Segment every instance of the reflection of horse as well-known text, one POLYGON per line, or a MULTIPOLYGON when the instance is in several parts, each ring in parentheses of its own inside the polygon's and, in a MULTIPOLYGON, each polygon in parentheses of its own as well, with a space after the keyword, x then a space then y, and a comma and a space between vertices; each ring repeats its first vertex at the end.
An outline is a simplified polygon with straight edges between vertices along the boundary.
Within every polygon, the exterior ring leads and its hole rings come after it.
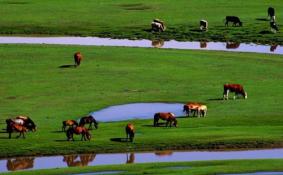
POLYGON ((135 159, 135 157, 134 153, 130 153, 130 154, 129 156, 127 152, 126 154, 127 158, 126 162, 127 164, 134 163, 135 159))
POLYGON ((164 44, 164 40, 152 40, 152 46, 156 48, 161 48, 164 44))
POLYGON ((92 129, 92 122, 94 126, 97 130, 98 126, 98 122, 90 115, 89 116, 83 117, 80 119, 79 126, 84 126, 84 125, 89 123, 89 129, 92 129))
POLYGON ((81 62, 81 61, 83 58, 82 54, 80 52, 76 52, 74 55, 75 66, 79 66, 81 62))
POLYGON ((73 134, 77 134, 77 135, 81 134, 82 135, 81 140, 86 140, 84 141, 89 140, 90 142, 91 136, 91 135, 88 130, 85 127, 79 126, 75 127, 71 127, 67 130, 66 135, 67 135, 67 139, 68 141, 73 140, 74 142, 73 134))
POLYGON ((168 125, 168 123, 171 128, 173 122, 173 126, 177 127, 177 121, 175 115, 172 113, 165 113, 161 112, 159 113, 155 113, 154 118, 154 126, 158 126, 160 124, 158 123, 159 119, 160 119, 168 121, 166 123, 166 128, 168 125))
POLYGON ((129 138, 132 143, 135 135, 135 129, 133 124, 129 123, 130 124, 127 124, 125 128, 127 141, 129 138))
POLYGON ((232 42, 227 42, 226 44, 226 48, 229 49, 237 49, 240 45, 240 43, 232 42))
POLYGON ((156 150, 155 155, 160 156, 168 156, 173 154, 173 151, 169 150, 164 150, 162 151, 157 151, 156 150))
POLYGON ((65 131, 66 127, 69 126, 73 127, 78 126, 78 125, 77 121, 73 120, 66 120, 62 122, 63 126, 62 124, 62 131, 65 131))
POLYGON ((88 166, 88 164, 93 161, 94 161, 94 160, 96 156, 96 154, 83 154, 81 155, 64 155, 63 162, 66 162, 68 167, 83 166, 88 166), (79 160, 76 159, 80 158, 79 159, 79 160))
POLYGON ((278 45, 279 44, 273 44, 275 45, 271 45, 270 50, 272 52, 274 52, 276 49, 278 45))
POLYGON ((200 117, 202 116, 205 117, 207 113, 207 106, 203 104, 195 102, 190 102, 186 104, 183 107, 183 112, 187 112, 186 113, 189 117, 191 113, 192 115, 192 112, 194 117, 197 112, 197 116, 200 117))
POLYGON ((33 168, 34 160, 36 158, 30 157, 23 157, 25 158, 20 158, 8 159, 7 162, 7 168, 9 171, 13 171, 27 169, 33 168))
POLYGON ((207 46, 207 42, 200 42, 200 48, 206 48, 207 46))

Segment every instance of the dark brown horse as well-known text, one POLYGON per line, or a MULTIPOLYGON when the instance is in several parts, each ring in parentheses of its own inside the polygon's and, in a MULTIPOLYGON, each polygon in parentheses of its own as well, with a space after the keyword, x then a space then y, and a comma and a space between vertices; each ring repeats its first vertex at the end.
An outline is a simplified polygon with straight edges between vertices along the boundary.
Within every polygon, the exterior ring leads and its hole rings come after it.
POLYGON ((87 129, 92 129, 92 123, 97 130, 98 128, 98 123, 90 114, 89 116, 83 117, 80 119, 79 126, 84 126, 85 124, 89 124, 89 128, 87 129))
POLYGON ((66 120, 62 122, 63 126, 62 124, 62 131, 66 131, 65 130, 67 126, 72 127, 78 126, 78 125, 77 121, 73 120, 66 120))
POLYGON ((79 66, 83 58, 82 54, 80 52, 76 52, 74 55, 75 66, 79 66))
POLYGON ((71 127, 67 130, 66 134, 67 136, 67 140, 70 141, 70 140, 74 141, 73 135, 75 134, 77 135, 81 134, 82 135, 81 140, 81 141, 84 140, 84 141, 89 140, 90 142, 91 136, 91 135, 88 130, 89 129, 85 129, 87 128, 80 126, 76 126, 78 127, 71 127))
POLYGON ((10 122, 10 121, 8 118, 6 121, 7 126, 6 130, 8 134, 9 132, 9 139, 11 139, 11 136, 12 132, 17 132, 21 133, 17 136, 18 139, 21 135, 24 139, 25 137, 25 133, 29 130, 24 126, 19 124, 13 123, 15 122, 10 122))
POLYGON ((129 138, 131 143, 132 141, 133 143, 133 141, 135 134, 135 129, 133 124, 129 123, 128 123, 125 128, 127 141, 129 138))
POLYGON ((166 127, 168 127, 168 123, 170 127, 171 127, 173 123, 173 126, 177 127, 177 121, 175 115, 173 113, 169 113, 159 112, 161 113, 156 113, 154 116, 154 125, 155 127, 159 125, 158 120, 159 122, 159 119, 165 120, 166 122, 166 127))

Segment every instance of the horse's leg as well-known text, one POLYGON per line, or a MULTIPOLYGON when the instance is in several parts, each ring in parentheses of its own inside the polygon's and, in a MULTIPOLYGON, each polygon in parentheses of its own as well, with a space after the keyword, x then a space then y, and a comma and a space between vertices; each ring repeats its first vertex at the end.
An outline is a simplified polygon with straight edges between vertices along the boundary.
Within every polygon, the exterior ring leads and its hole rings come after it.
POLYGON ((92 122, 90 122, 88 129, 92 129, 92 122))
POLYGON ((24 140, 25 138, 25 132, 22 133, 24 140))
POLYGON ((9 139, 11 139, 11 136, 12 132, 10 130, 9 132, 9 139))

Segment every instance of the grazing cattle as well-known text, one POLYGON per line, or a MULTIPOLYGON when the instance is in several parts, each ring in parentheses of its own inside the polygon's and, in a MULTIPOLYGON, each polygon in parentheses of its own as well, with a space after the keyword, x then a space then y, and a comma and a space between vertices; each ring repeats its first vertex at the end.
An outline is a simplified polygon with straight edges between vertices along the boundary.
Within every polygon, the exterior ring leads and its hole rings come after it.
POLYGON ((15 171, 20 170, 29 169, 33 168, 34 160, 36 158, 32 157, 25 157, 21 158, 15 158, 11 159, 13 158, 7 160, 7 169, 10 171, 15 171))
POLYGON ((83 58, 83 56, 80 52, 76 52, 74 55, 75 66, 79 66, 83 58))
POLYGON ((233 92, 235 93, 234 98, 235 100, 236 96, 242 95, 240 96, 243 96, 246 100, 247 98, 247 94, 244 90, 243 86, 239 84, 224 84, 224 88, 223 97, 224 100, 228 100, 229 92, 233 92))
POLYGON ((243 23, 240 21, 239 17, 233 16, 226 16, 226 19, 225 26, 228 26, 228 23, 231 22, 233 23, 233 26, 237 26, 237 25, 241 27, 243 23))
POLYGON ((203 31, 207 31, 208 29, 208 22, 205 20, 200 20, 200 30, 203 31))
POLYGON ((98 128, 98 123, 90 114, 89 116, 83 117, 80 119, 79 126, 84 126, 84 125, 89 123, 89 128, 87 129, 92 129, 92 123, 97 130, 98 128))
POLYGON ((154 19, 152 23, 151 22, 151 27, 152 31, 159 32, 164 32, 166 30, 166 26, 165 26, 164 22, 158 19, 154 19))
POLYGON ((6 130, 9 135, 9 139, 11 139, 11 135, 13 131, 18 132, 21 134, 17 136, 18 139, 21 135, 24 139, 25 137, 25 133, 29 130, 23 125, 17 124, 13 122, 10 121, 10 119, 7 119, 6 122, 7 126, 6 130))
POLYGON ((158 121, 160 120, 158 119, 165 120, 166 122, 166 127, 168 127, 168 123, 170 127, 171 127, 173 123, 173 126, 177 127, 177 121, 175 115, 172 113, 167 113, 161 112, 159 113, 155 113, 154 118, 154 125, 155 127, 159 125, 158 121))
POLYGON ((78 126, 78 125, 77 121, 73 120, 66 120, 62 122, 62 131, 65 131, 67 126, 73 127, 78 126))
POLYGON ((273 7, 269 7, 267 13, 268 13, 268 17, 272 18, 270 17, 275 16, 275 9, 273 7))
POLYGON ((68 141, 73 140, 74 142, 73 134, 79 135, 80 134, 82 135, 81 140, 81 141, 83 140, 87 141, 85 140, 89 140, 90 142, 91 136, 91 135, 88 130, 89 129, 85 129, 87 128, 80 126, 76 126, 78 127, 71 127, 67 130, 66 135, 67 135, 67 139, 68 141))
POLYGON ((234 42, 227 42, 226 44, 226 48, 229 49, 237 49, 240 45, 240 43, 234 42))
POLYGON ((133 143, 133 141, 135 134, 135 129, 133 124, 129 123, 130 124, 127 124, 125 128, 127 141, 129 139, 131 143, 132 141, 133 143))
POLYGON ((197 114, 198 117, 205 117, 207 113, 207 106, 203 104, 195 102, 190 102, 186 104, 183 107, 183 112, 187 112, 186 113, 189 117, 191 113, 192 115, 192 112, 194 117, 197 114))

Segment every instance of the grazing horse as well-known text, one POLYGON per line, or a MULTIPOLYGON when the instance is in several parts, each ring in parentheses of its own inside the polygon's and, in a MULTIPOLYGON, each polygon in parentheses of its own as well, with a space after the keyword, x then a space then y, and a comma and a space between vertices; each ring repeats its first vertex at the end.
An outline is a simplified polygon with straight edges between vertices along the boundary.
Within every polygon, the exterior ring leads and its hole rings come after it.
POLYGON ((80 52, 76 52, 74 55, 75 66, 79 66, 83 58, 83 56, 80 52))
POLYGON ((84 126, 84 125, 89 123, 89 128, 87 129, 92 129, 92 122, 94 126, 97 130, 98 128, 98 122, 90 115, 88 116, 83 117, 80 119, 79 126, 84 126))
POLYGON ((131 143, 132 141, 133 143, 133 141, 135 134, 135 129, 133 124, 129 123, 128 123, 125 128, 127 141, 129 138, 131 143))
POLYGON ((226 16, 226 19, 225 26, 228 26, 228 23, 231 22, 232 22, 234 27, 235 26, 237 25, 241 27, 242 26, 242 22, 240 21, 239 17, 235 16, 226 16))
POLYGON ((18 132, 21 134, 16 137, 18 138, 22 135, 23 138, 25 138, 25 134, 28 130, 25 126, 18 124, 15 123, 10 121, 10 119, 7 119, 6 122, 7 126, 6 130, 8 134, 9 132, 9 139, 11 139, 11 135, 13 131, 18 132))
POLYGON ((166 127, 168 127, 168 123, 171 128, 173 122, 173 126, 177 127, 177 121, 175 115, 172 113, 165 113, 161 112, 159 113, 155 113, 154 118, 154 125, 155 127, 159 125, 158 123, 159 119, 165 120, 167 121, 166 123, 166 127))
POLYGON ((162 21, 158 19, 154 19, 152 23, 151 24, 152 31, 159 32, 163 32, 167 29, 166 28, 163 21, 162 21))
POLYGON ((91 135, 88 130, 89 129, 85 129, 87 128, 80 126, 76 126, 78 127, 71 127, 67 130, 66 135, 67 135, 67 139, 68 141, 73 140, 74 142, 73 134, 79 135, 80 134, 82 135, 81 140, 81 141, 83 140, 87 141, 85 140, 89 140, 90 142, 91 136, 91 135))
POLYGON ((183 112, 187 112, 186 113, 189 117, 192 112, 194 117, 197 112, 197 116, 199 117, 203 116, 201 117, 205 117, 207 113, 207 106, 203 104, 195 102, 190 102, 186 104, 185 104, 183 108, 183 112))
POLYGON ((65 130, 67 126, 73 127, 78 126, 78 125, 77 121, 73 120, 66 120, 62 122, 63 126, 62 124, 62 131, 66 131, 65 130))
POLYGON ((245 92, 243 86, 239 84, 224 84, 223 100, 228 100, 229 92, 234 92, 235 94, 233 98, 236 99, 236 95, 237 96, 241 95, 242 96, 246 99, 247 99, 247 92, 245 92))

